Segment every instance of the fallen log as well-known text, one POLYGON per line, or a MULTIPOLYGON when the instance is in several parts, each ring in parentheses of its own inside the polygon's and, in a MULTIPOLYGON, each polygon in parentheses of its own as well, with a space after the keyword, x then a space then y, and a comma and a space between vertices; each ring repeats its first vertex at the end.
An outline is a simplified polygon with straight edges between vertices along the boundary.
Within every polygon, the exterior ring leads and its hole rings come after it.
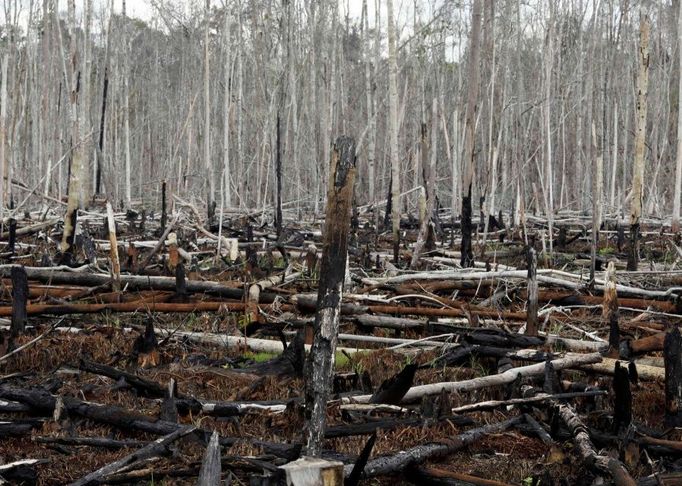
MULTIPOLYGON (((488 435, 502 432, 523 421, 523 416, 518 416, 505 421, 469 430, 450 439, 437 443, 430 443, 418 446, 402 451, 395 455, 379 457, 369 461, 365 467, 362 478, 367 479, 379 476, 399 474, 411 465, 425 462, 426 460, 451 454, 468 446, 488 435)), ((345 465, 344 474, 349 475, 353 469, 353 465, 345 465)))
POLYGON ((578 453, 585 465, 599 474, 609 474, 613 479, 616 486, 634 486, 637 484, 627 471, 625 467, 619 460, 603 455, 598 454, 590 438, 588 430, 579 417, 569 405, 556 402, 557 412, 571 433, 578 453))
POLYGON ((117 381, 123 379, 127 384, 145 396, 156 398, 163 398, 166 394, 166 388, 158 383, 145 379, 132 373, 109 366, 82 359, 79 364, 79 370, 107 377, 117 381))
MULTIPOLYGON (((56 315, 97 313, 106 312, 155 312, 178 313, 213 312, 221 310, 236 311, 245 311, 246 304, 238 302, 214 302, 176 303, 160 302, 134 301, 134 302, 92 304, 28 304, 27 309, 27 315, 56 315)), ((12 316, 12 307, 3 305, 0 309, 0 316, 12 316)), ((296 308, 286 304, 282 304, 277 307, 283 311, 291 311, 296 308)), ((266 308, 270 308, 270 305, 266 304, 266 308)))
POLYGON ((109 475, 117 472, 126 466, 137 463, 150 458, 158 456, 164 453, 169 445, 183 437, 195 432, 197 428, 193 426, 187 426, 179 428, 173 432, 126 456, 95 471, 72 483, 70 486, 85 486, 97 482, 109 475))
MULTIPOLYGON (((646 381, 663 381, 665 378, 665 368, 642 364, 636 362, 637 371, 639 379, 646 381)), ((581 365, 577 368, 583 371, 607 375, 614 375, 615 364, 617 360, 610 358, 603 358, 601 362, 581 365)), ((628 362, 623 362, 626 367, 628 362)))
POLYGON ((540 403, 552 400, 567 400, 573 398, 591 397, 608 395, 606 390, 590 390, 582 392, 573 392, 550 394, 541 393, 530 397, 505 400, 494 400, 465 405, 453 408, 451 413, 468 413, 486 410, 491 410, 496 408, 505 407, 512 405, 524 405, 536 403, 540 403))
MULTIPOLYGON (((505 385, 515 381, 518 377, 539 376, 544 374, 545 362, 510 369, 502 373, 455 382, 444 382, 411 387, 403 399, 403 403, 410 403, 418 400, 424 396, 440 394, 444 390, 449 393, 456 393, 475 390, 488 387, 505 385)), ((582 365, 601 362, 602 358, 599 353, 581 355, 571 355, 550 361, 556 370, 576 367, 582 365)), ((344 403, 367 403, 372 395, 362 395, 344 399, 344 403)))
MULTIPOLYGON (((29 280, 35 280, 45 283, 74 285, 88 287, 94 287, 108 284, 112 281, 110 275, 79 272, 61 271, 57 269, 47 268, 35 268, 25 267, 29 280)), ((161 290, 176 291, 176 279, 172 277, 129 275, 120 275, 121 286, 131 290, 161 290)), ((206 293, 228 298, 241 299, 244 294, 243 289, 217 282, 192 280, 187 280, 187 291, 191 293, 206 293)), ((276 294, 263 293, 260 296, 260 303, 272 303, 276 294)), ((0 276, 6 278, 10 277, 12 265, 2 265, 0 269, 0 276)))
POLYGON ((101 437, 56 437, 38 436, 33 438, 34 442, 45 444, 54 444, 72 446, 77 446, 98 447, 117 450, 116 449, 136 447, 140 447, 148 445, 149 441, 131 440, 133 439, 123 440, 119 440, 101 437))
POLYGON ((481 478, 467 474, 442 469, 434 467, 429 467, 420 466, 409 468, 406 475, 406 479, 415 484, 421 485, 425 484, 443 486, 467 486, 471 485, 478 486, 512 486, 511 484, 503 482, 481 478))

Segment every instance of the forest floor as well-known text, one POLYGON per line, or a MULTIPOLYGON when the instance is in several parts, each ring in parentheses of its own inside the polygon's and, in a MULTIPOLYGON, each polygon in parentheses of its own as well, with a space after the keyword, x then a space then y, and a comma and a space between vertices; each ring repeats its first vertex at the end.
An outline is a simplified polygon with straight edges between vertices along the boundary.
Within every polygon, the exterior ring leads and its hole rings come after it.
MULTIPOLYGON (((576 216, 562 225, 569 242, 554 242, 554 261, 550 263, 543 220, 529 221, 525 232, 538 251, 540 336, 524 335, 527 317, 526 246, 520 230, 491 228, 481 258, 482 234, 475 234, 476 269, 460 269, 456 227, 444 223, 435 246, 421 256, 414 278, 407 268, 417 229, 414 221, 404 221, 403 263, 391 264, 389 233, 380 234, 364 223, 352 230, 349 254, 350 285, 345 288, 335 372, 334 396, 328 406, 324 457, 354 464, 372 432, 377 436, 360 484, 497 484, 544 485, 605 483, 628 484, 677 484, 682 435, 674 426, 674 411, 666 409, 663 337, 681 321, 675 287, 682 283, 681 258, 675 239, 654 222, 643 227, 641 272, 624 272, 625 250, 616 230, 603 233, 597 255, 596 285, 589 287, 590 241, 586 219, 576 216), (436 390, 359 407, 354 397, 376 396, 378 387, 412 365, 419 365, 407 388, 446 382, 454 392, 436 390), (614 261, 621 305, 617 315, 619 348, 609 347, 611 329, 604 317, 605 264, 614 261), (479 378, 508 376, 507 370, 565 358, 579 360, 560 370, 545 365, 543 371, 508 381, 479 382, 479 378), (467 431, 516 417, 520 420, 502 430, 487 432, 462 448, 455 443, 467 431), (387 474, 380 472, 381 457, 395 457, 401 450, 415 456, 387 474), (536 401, 524 404, 493 403, 480 410, 457 410, 466 405, 536 396, 536 401), (627 381, 614 387, 614 357, 630 369, 627 381), (425 443, 452 446, 452 451, 418 456, 425 443), (618 461, 631 477, 624 479, 604 465, 603 458, 618 461), (578 416, 578 429, 560 411, 564 406, 578 416), (631 396, 630 415, 614 406, 631 396)), ((238 259, 216 258, 217 223, 201 222, 194 212, 186 212, 173 229, 176 236, 150 254, 162 232, 157 220, 132 213, 116 215, 122 275, 167 276, 165 281, 212 282, 220 287, 205 291, 125 281, 119 293, 109 285, 77 284, 85 274, 108 275, 110 251, 100 218, 84 218, 71 269, 55 265, 59 225, 18 236, 14 251, 4 253, 0 315, 11 317, 15 281, 11 266, 21 264, 28 270, 27 328, 13 339, 14 354, 0 360, 0 464, 0 478, 24 484, 69 484, 136 451, 177 427, 188 424, 199 429, 146 458, 135 458, 86 484, 196 484, 210 434, 217 430, 221 441, 221 478, 234 484, 275 484, 283 478, 278 467, 299 457, 304 440, 303 369, 293 343, 312 328, 322 244, 320 222, 288 224, 280 239, 256 218, 225 219, 221 233, 223 246, 238 240, 238 259), (83 438, 106 439, 96 444, 83 438)), ((12 325, 6 318, 3 333, 4 356, 12 325)), ((32 227, 37 221, 23 220, 18 228, 32 227)))

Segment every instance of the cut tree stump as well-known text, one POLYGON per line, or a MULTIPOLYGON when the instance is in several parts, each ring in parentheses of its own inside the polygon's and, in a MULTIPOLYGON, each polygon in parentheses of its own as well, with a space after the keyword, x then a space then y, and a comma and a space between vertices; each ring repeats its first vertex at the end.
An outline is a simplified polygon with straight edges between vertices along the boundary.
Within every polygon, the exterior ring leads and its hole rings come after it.
POLYGON ((343 479, 344 469, 343 463, 336 461, 331 461, 313 457, 306 456, 294 461, 280 467, 286 473, 286 484, 289 486, 342 486, 344 483, 343 479))

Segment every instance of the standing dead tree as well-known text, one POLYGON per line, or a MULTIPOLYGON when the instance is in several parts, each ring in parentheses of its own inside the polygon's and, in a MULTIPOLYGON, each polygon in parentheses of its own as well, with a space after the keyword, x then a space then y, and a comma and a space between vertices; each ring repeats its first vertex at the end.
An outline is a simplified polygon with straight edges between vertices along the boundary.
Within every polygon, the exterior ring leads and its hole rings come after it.
POLYGON ((391 174, 390 191, 393 244, 394 262, 397 266, 399 261, 400 227, 400 162, 398 154, 398 133, 399 129, 398 114, 397 61, 397 50, 396 29, 393 10, 393 0, 387 0, 389 68, 389 130, 391 174))
POLYGON ((480 58, 480 44, 482 9, 482 0, 475 0, 473 5, 471 35, 468 62, 468 84, 463 158, 462 197, 461 223, 462 229, 461 254, 461 266, 466 267, 472 267, 474 262, 472 247, 472 186, 474 174, 475 140, 475 130, 477 103, 479 94, 480 68, 479 64, 480 58))
POLYGON ((641 17, 640 26, 639 67, 637 79, 637 101, 636 105, 637 121, 631 200, 630 223, 630 248, 627 266, 627 270, 636 271, 638 267, 639 250, 640 221, 642 210, 644 163, 646 123, 649 59, 649 40, 650 26, 648 14, 641 17))
POLYGON ((335 352, 337 342, 343 284, 346 266, 351 209, 355 176, 355 144, 352 138, 342 136, 336 140, 331 159, 324 236, 324 247, 321 265, 316 317, 314 329, 314 338, 309 359, 306 365, 306 408, 307 455, 320 456, 326 420, 326 404, 331 391, 335 352))

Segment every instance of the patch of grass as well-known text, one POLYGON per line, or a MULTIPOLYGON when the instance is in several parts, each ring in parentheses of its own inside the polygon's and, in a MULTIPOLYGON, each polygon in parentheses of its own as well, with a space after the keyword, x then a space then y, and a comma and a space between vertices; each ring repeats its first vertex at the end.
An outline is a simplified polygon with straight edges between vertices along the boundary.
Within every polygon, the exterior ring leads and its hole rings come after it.
POLYGON ((257 363, 260 363, 268 361, 278 356, 278 354, 265 352, 246 352, 244 355, 245 358, 252 360, 257 363))
POLYGON ((602 256, 611 255, 616 253, 616 248, 611 246, 606 246, 598 250, 598 254, 602 256))

